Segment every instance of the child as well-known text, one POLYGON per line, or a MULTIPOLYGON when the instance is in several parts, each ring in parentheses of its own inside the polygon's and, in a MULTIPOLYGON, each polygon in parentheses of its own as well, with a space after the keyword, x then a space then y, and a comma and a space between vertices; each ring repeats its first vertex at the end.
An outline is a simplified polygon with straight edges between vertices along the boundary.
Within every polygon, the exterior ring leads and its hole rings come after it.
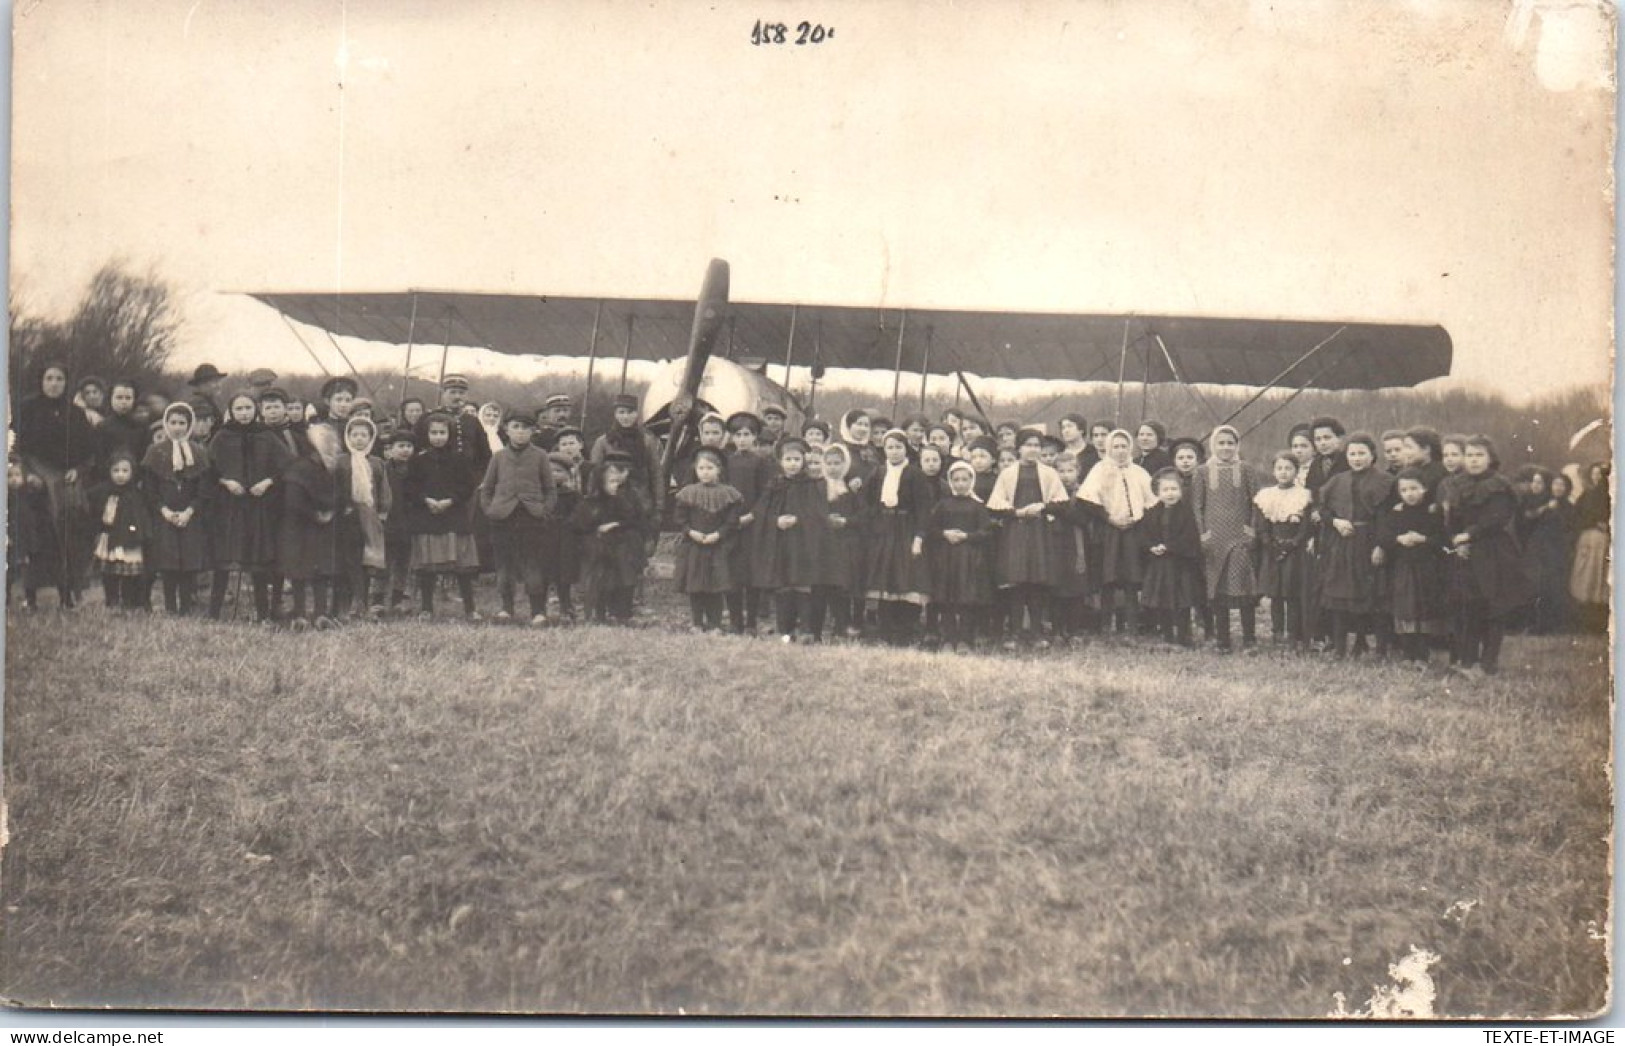
POLYGON ((679 536, 675 572, 675 590, 689 596, 692 626, 698 632, 720 632, 725 595, 734 588, 729 572, 729 548, 737 534, 739 517, 743 512, 743 498, 736 489, 721 482, 724 461, 718 449, 703 446, 694 456, 691 467, 696 480, 680 489, 675 497, 675 520, 679 536))
POLYGON ((1167 641, 1187 648, 1192 646, 1191 614, 1204 587, 1202 568, 1203 548, 1196 517, 1184 497, 1184 489, 1177 472, 1170 466, 1156 474, 1152 487, 1158 500, 1146 512, 1140 528, 1146 556, 1140 603, 1153 614, 1156 633, 1167 641))
POLYGON ((1443 453, 1442 439, 1437 431, 1425 426, 1418 426, 1405 431, 1402 442, 1404 466, 1419 471, 1426 489, 1426 500, 1429 505, 1436 504, 1438 487, 1448 473, 1441 461, 1443 453))
POLYGON ((998 471, 1002 474, 1005 470, 1016 467, 1021 461, 1019 450, 1015 448, 1001 446, 998 450, 998 471))
POLYGON ((335 625, 328 613, 329 588, 337 570, 337 544, 334 521, 338 507, 333 473, 339 456, 339 437, 331 426, 319 425, 308 431, 308 453, 292 462, 282 476, 282 519, 279 531, 278 575, 291 581, 293 591, 292 626, 297 632, 312 626, 325 629, 335 625), (307 608, 307 596, 314 597, 307 608))
POLYGON ((389 488, 391 511, 384 521, 386 577, 389 593, 388 610, 397 614, 406 603, 411 572, 410 567, 412 539, 408 523, 406 485, 410 462, 415 452, 415 441, 410 428, 403 428, 391 433, 385 451, 384 475, 389 488))
POLYGON ((835 550, 829 518, 829 503, 826 483, 805 473, 806 444, 797 437, 780 437, 775 448, 781 474, 770 483, 755 511, 761 527, 755 567, 758 581, 769 581, 775 591, 778 633, 783 643, 794 643, 800 627, 814 643, 822 638, 812 625, 823 616, 814 605, 815 587, 825 586, 833 572, 835 550))
POLYGON ((418 423, 426 412, 426 404, 420 397, 408 397, 400 403, 400 424, 398 428, 409 434, 414 431, 418 423))
POLYGON ((813 632, 822 634, 824 621, 817 613, 820 606, 829 612, 832 635, 855 637, 861 633, 855 624, 861 620, 864 607, 862 572, 865 547, 862 502, 858 493, 852 490, 846 482, 851 463, 850 453, 842 442, 827 445, 823 452, 825 489, 830 527, 831 550, 828 574, 820 586, 815 588, 813 632))
POLYGON ((505 445, 494 452, 484 475, 479 494, 480 509, 490 523, 502 607, 497 616, 499 621, 513 618, 516 582, 523 584, 528 600, 531 625, 546 625, 547 574, 546 569, 546 530, 557 505, 552 468, 544 451, 532 443, 537 426, 532 412, 515 410, 501 423, 505 445))
POLYGON ((1043 436, 1037 429, 1021 429, 1017 436, 1020 464, 1002 471, 986 505, 1001 522, 996 554, 995 580, 1007 603, 1006 649, 1015 649, 1017 635, 1043 649, 1050 644, 1040 636, 1056 567, 1051 531, 1053 515, 1064 512, 1069 498, 1057 472, 1039 461, 1043 436))
POLYGON ((727 428, 732 436, 734 451, 727 459, 724 474, 743 499, 744 509, 739 520, 739 533, 730 550, 730 578, 735 588, 726 599, 732 627, 736 634, 755 634, 758 628, 764 584, 754 577, 755 546, 761 531, 754 511, 765 492, 772 475, 772 463, 755 450, 760 421, 750 412, 738 412, 728 418, 727 428))
POLYGON ((21 463, 13 459, 8 462, 7 563, 7 606, 13 584, 20 580, 24 590, 24 607, 30 611, 37 609, 37 592, 43 580, 58 587, 59 597, 64 608, 72 603, 68 591, 60 584, 55 566, 61 559, 55 551, 55 539, 50 516, 48 496, 43 484, 27 482, 21 463))
POLYGON ((991 600, 990 571, 988 549, 994 530, 993 515, 973 494, 975 472, 967 462, 957 461, 948 468, 949 493, 932 508, 928 530, 932 605, 937 607, 944 642, 955 651, 970 651, 976 640, 978 622, 991 600))
POLYGON ((1149 477, 1141 467, 1132 461, 1133 439, 1127 431, 1119 429, 1111 432, 1106 440, 1107 456, 1091 470, 1079 488, 1076 497, 1102 523, 1100 586, 1104 608, 1113 608, 1117 632, 1134 631, 1138 628, 1138 592, 1143 578, 1143 567, 1139 540, 1135 531, 1154 499, 1149 477))
POLYGON ((1309 530, 1310 492, 1299 483, 1300 466, 1298 457, 1288 450, 1276 454, 1270 464, 1275 485, 1258 491, 1254 497, 1255 514, 1254 527, 1260 544, 1259 589, 1270 601, 1272 639, 1277 643, 1290 641, 1296 647, 1305 640, 1301 616, 1296 613, 1302 591, 1302 570, 1309 530))
POLYGON ((151 512, 145 496, 135 482, 135 461, 129 453, 120 448, 114 451, 108 466, 108 482, 90 491, 89 500, 92 517, 99 525, 93 557, 101 566, 106 606, 111 610, 145 609, 145 590, 141 580, 145 569, 144 546, 151 529, 151 512))
POLYGON ((926 442, 938 449, 944 463, 944 472, 956 459, 954 451, 954 432, 948 425, 941 422, 936 422, 927 427, 926 442))
MULTIPOLYGON (((685 452, 672 466, 672 482, 678 490, 697 482, 694 466, 699 449, 712 449, 721 456, 726 454, 727 439, 725 421, 719 414, 707 413, 697 423, 698 445, 685 452)), ((726 460, 723 456, 723 472, 720 482, 726 482, 726 460)))
POLYGON ((252 395, 241 391, 232 396, 227 405, 228 419, 210 444, 218 486, 211 515, 214 569, 208 612, 210 619, 220 619, 232 571, 251 575, 256 622, 269 623, 272 618, 272 588, 277 555, 278 504, 270 495, 293 457, 284 444, 258 420, 258 405, 252 395))
POLYGON ((1212 610, 1218 649, 1227 653, 1231 648, 1230 611, 1234 608, 1240 611, 1244 649, 1256 646, 1256 607, 1260 592, 1252 556, 1256 533, 1253 527, 1254 499, 1262 485, 1255 469, 1240 458, 1239 433, 1231 425, 1219 425, 1209 437, 1213 455, 1198 472, 1194 489, 1194 510, 1202 540, 1207 594, 1212 610))
POLYGON ((1430 510, 1425 477, 1417 468, 1404 468, 1395 477, 1398 501, 1379 514, 1373 562, 1388 575, 1387 610, 1393 618, 1393 628, 1407 661, 1426 663, 1428 659, 1428 636, 1445 634, 1443 591, 1446 545, 1443 518, 1430 510))
POLYGON ((906 645, 911 641, 921 607, 926 602, 929 589, 927 565, 923 557, 927 516, 932 500, 930 484, 918 467, 907 462, 908 437, 894 428, 883 435, 884 464, 864 490, 866 514, 873 528, 866 557, 865 581, 869 597, 878 600, 882 639, 893 645, 906 645))
POLYGON ((467 508, 476 490, 466 458, 451 447, 451 431, 456 419, 438 410, 426 417, 425 437, 428 445, 410 461, 406 482, 408 526, 413 536, 411 568, 418 578, 421 620, 432 619, 436 575, 449 573, 455 576, 466 620, 480 621, 474 602, 473 578, 479 571, 479 559, 467 508))
POLYGON ((1506 618, 1525 603, 1532 594, 1510 528, 1518 507, 1510 484, 1499 472, 1499 460, 1490 438, 1480 435, 1464 439, 1461 477, 1453 486, 1445 513, 1446 532, 1452 554, 1447 568, 1449 601, 1455 615, 1455 671, 1472 679, 1497 672, 1506 618))
POLYGON ((1567 631, 1568 616, 1569 547, 1574 509, 1568 500, 1569 481, 1566 477, 1538 467, 1530 479, 1529 491, 1523 498, 1521 512, 1526 533, 1523 544, 1535 597, 1530 609, 1529 626, 1531 634, 1541 635, 1567 631))
POLYGON ((973 495, 984 504, 991 493, 998 479, 997 462, 997 449, 992 439, 985 436, 977 436, 967 446, 967 458, 973 469, 974 480, 973 495))
POLYGON ((1405 466, 1406 448, 1406 432, 1398 429, 1388 429, 1381 434, 1380 439, 1384 470, 1396 477, 1405 466))
POLYGON ((819 419, 814 419, 807 422, 803 427, 802 438, 808 445, 810 450, 818 451, 821 457, 824 448, 828 445, 831 435, 829 423, 819 419))
POLYGON ((112 459, 120 450, 137 462, 144 455, 148 442, 147 427, 134 415, 139 396, 138 388, 131 380, 119 379, 111 384, 108 397, 109 411, 96 430, 98 471, 100 478, 106 479, 112 459))
POLYGON ((1439 505, 1441 512, 1448 513, 1456 487, 1465 482, 1466 478, 1463 472, 1467 435, 1451 434, 1442 438, 1440 445, 1440 463, 1445 473, 1440 479, 1435 491, 1435 503, 1439 505))
POLYGON ((1056 459, 1056 469, 1067 497, 1067 505, 1053 507, 1047 511, 1053 545, 1055 570, 1053 581, 1050 617, 1056 637, 1071 642, 1081 639, 1086 628, 1090 627, 1090 598, 1093 594, 1092 576, 1089 572, 1088 532, 1091 520, 1074 500, 1081 480, 1077 454, 1064 450, 1056 459))
POLYGON ((166 611, 186 615, 193 610, 196 575, 210 567, 206 519, 201 518, 206 508, 212 463, 207 449, 191 439, 195 413, 186 403, 178 402, 167 407, 163 416, 164 441, 148 449, 142 465, 147 491, 151 495, 158 515, 151 544, 152 566, 162 580, 166 611))
POLYGON ((556 590, 560 621, 564 624, 573 624, 577 618, 571 590, 579 578, 580 562, 577 536, 569 522, 582 497, 571 473, 571 458, 555 451, 548 457, 557 500, 555 515, 548 521, 544 543, 544 568, 549 585, 556 590))
POLYGON ((596 489, 584 496, 571 517, 572 526, 584 539, 583 555, 589 617, 595 621, 629 624, 632 616, 632 597, 644 566, 644 545, 648 514, 641 497, 631 489, 632 455, 613 447, 606 452, 595 475, 596 489))
POLYGON ((335 532, 338 544, 333 617, 340 620, 349 616, 353 604, 360 607, 375 620, 383 611, 383 593, 372 599, 370 579, 386 576, 387 560, 384 520, 392 513, 391 492, 383 460, 371 454, 377 439, 376 424, 369 418, 352 413, 344 428, 345 452, 339 457, 334 471, 338 509, 335 532))
POLYGON ((1059 438, 1049 435, 1043 435, 1040 442, 1039 455, 1038 459, 1040 463, 1054 469, 1056 459, 1064 449, 1064 445, 1059 438))
POLYGON ((1321 606, 1330 616, 1329 625, 1334 644, 1334 656, 1340 659, 1348 654, 1348 633, 1356 634, 1354 655, 1368 652, 1366 635, 1377 630, 1376 616, 1380 611, 1373 554, 1376 516, 1390 496, 1394 478, 1375 465, 1378 450, 1377 441, 1369 434, 1357 433, 1347 438, 1344 451, 1349 468, 1332 476, 1320 493, 1325 547, 1321 555, 1321 606))

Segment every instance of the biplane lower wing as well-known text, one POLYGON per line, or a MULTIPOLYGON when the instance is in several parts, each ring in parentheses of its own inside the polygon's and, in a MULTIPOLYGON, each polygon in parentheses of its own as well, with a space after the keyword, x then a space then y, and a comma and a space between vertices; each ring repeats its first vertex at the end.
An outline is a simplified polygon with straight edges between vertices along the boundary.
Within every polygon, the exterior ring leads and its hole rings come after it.
MULTIPOLYGON (((1403 388, 1450 374, 1453 347, 1445 328, 1435 325, 1280 319, 885 308, 731 301, 716 333, 715 355, 789 364, 949 375, 964 371, 985 378, 1022 378, 1145 383, 1200 383, 1340 389, 1403 388)), ((387 293, 251 293, 291 320, 339 335, 399 345, 481 347, 501 353, 664 360, 685 357, 694 331, 695 300, 541 296, 419 290, 387 293)))

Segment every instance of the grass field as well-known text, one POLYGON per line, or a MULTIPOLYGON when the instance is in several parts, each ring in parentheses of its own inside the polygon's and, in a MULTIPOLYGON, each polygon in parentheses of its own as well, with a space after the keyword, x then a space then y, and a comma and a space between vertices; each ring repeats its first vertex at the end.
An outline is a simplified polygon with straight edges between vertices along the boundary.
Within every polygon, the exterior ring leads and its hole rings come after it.
POLYGON ((1502 676, 1473 688, 1387 666, 1160 651, 1109 642, 1061 655, 967 657, 690 636, 662 628, 549 630, 411 622, 300 636, 190 620, 114 618, 97 611, 12 617, 7 632, 5 763, 11 839, 3 859, 3 994, 24 1004, 794 1014, 1326 1015, 1340 991, 1355 1010, 1413 946, 1430 950, 1440 1016, 1594 1014, 1606 1004, 1611 790, 1607 645, 1600 639, 1511 639, 1502 676))

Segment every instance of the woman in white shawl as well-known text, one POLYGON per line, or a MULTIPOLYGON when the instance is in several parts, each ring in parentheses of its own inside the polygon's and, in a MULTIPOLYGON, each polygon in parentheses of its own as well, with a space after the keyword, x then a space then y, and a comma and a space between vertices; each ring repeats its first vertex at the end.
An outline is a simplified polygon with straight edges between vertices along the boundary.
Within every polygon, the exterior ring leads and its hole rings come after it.
POLYGON ((1138 592, 1143 574, 1138 525, 1155 499, 1149 474, 1132 460, 1134 439, 1126 430, 1118 429, 1108 434, 1106 456, 1092 468, 1078 489, 1077 498, 1107 524, 1104 528, 1101 574, 1102 610, 1113 609, 1117 631, 1132 631, 1138 627, 1138 592))

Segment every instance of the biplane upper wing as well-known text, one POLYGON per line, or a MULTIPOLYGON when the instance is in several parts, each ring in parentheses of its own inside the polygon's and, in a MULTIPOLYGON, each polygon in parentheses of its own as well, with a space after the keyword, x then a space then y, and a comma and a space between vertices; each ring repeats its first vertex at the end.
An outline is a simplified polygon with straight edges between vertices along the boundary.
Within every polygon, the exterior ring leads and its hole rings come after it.
MULTIPOLYGON (((714 348, 718 355, 830 367, 952 374, 958 370, 984 377, 1362 389, 1406 387, 1449 374, 1453 353, 1450 335, 1438 325, 1212 317, 1045 313, 732 302, 714 348)), ((533 296, 420 290, 388 293, 251 293, 290 319, 340 335, 395 344, 475 346, 510 354, 629 356, 638 360, 681 358, 687 350, 694 318, 693 300, 533 296)))

